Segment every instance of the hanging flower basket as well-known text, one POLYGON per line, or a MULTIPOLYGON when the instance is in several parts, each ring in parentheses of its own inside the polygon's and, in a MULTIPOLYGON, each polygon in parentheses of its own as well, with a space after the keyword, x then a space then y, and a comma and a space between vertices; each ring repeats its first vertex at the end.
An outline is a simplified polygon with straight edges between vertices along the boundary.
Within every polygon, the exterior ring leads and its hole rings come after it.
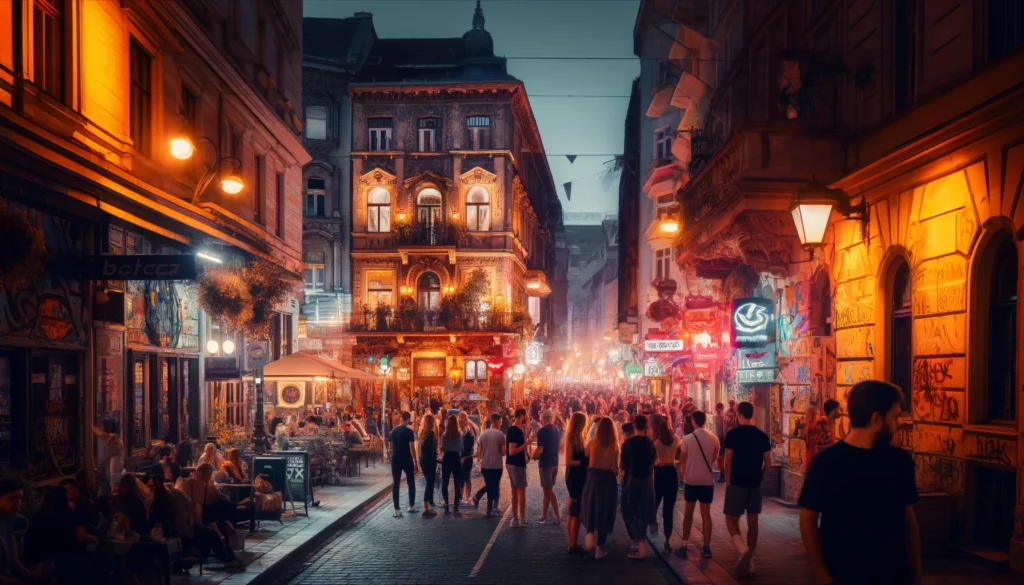
POLYGON ((0 259, 0 290, 4 289, 13 290, 24 286, 40 277, 44 273, 47 253, 43 231, 34 224, 27 211, 13 209, 4 203, 0 203, 0 234, 3 234, 4 244, 0 259))
POLYGON ((289 274, 276 264, 261 258, 257 258, 248 264, 242 273, 242 277, 247 284, 252 303, 252 315, 243 328, 248 337, 254 339, 264 339, 269 338, 271 317, 275 308, 284 301, 289 291, 294 287, 296 283, 289 274))
POLYGON ((218 321, 235 330, 242 330, 251 320, 254 314, 253 301, 248 284, 241 274, 227 269, 208 269, 198 281, 198 299, 201 307, 213 320, 218 321))

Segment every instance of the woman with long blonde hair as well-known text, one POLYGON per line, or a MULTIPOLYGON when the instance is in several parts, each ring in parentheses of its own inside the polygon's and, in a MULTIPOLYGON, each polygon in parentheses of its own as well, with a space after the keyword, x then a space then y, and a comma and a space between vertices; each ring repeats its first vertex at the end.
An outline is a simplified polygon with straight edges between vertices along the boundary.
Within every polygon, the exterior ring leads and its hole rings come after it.
POLYGON ((605 544, 614 527, 618 503, 618 477, 620 448, 612 419, 608 417, 601 417, 597 424, 597 428, 594 438, 587 444, 586 453, 589 464, 586 481, 581 498, 581 524, 586 528, 587 534, 586 541, 587 549, 595 551, 595 560, 600 560, 606 557, 605 544))
POLYGON ((421 417, 419 433, 418 434, 419 444, 418 448, 419 452, 420 466, 426 483, 423 504, 423 517, 437 516, 434 507, 434 485, 436 477, 439 431, 436 420, 433 414, 427 413, 421 417))
POLYGON ((571 415, 565 434, 564 455, 566 468, 565 480, 569 495, 567 521, 570 554, 582 553, 582 549, 578 545, 580 522, 581 499, 586 481, 589 461, 587 455, 584 436, 587 425, 587 416, 582 412, 576 412, 571 415))

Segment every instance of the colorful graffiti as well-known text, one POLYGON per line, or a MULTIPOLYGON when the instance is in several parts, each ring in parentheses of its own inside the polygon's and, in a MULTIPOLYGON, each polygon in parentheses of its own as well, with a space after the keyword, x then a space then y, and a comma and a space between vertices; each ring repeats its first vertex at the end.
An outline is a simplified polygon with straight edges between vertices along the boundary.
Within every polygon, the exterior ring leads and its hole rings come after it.
POLYGON ((166 281, 127 281, 126 286, 126 328, 128 343, 149 345, 161 347, 198 350, 198 312, 197 294, 194 284, 166 281))

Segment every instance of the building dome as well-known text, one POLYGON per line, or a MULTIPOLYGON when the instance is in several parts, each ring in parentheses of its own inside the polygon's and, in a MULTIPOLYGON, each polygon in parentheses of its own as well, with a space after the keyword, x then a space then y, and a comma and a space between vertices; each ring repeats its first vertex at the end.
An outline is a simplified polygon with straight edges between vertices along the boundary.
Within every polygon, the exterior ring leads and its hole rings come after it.
POLYGON ((464 57, 467 59, 482 58, 489 58, 494 56, 492 36, 484 29, 485 21, 479 0, 477 1, 473 19, 473 28, 463 35, 463 43, 464 57))

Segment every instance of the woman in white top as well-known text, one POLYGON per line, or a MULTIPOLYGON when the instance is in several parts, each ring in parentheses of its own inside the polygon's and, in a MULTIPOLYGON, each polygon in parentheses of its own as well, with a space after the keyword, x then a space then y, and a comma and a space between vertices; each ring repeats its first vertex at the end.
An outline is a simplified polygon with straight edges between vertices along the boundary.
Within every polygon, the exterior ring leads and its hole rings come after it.
MULTIPOLYGON (((663 501, 662 514, 663 531, 665 538, 664 549, 665 555, 671 552, 670 540, 673 528, 674 509, 678 493, 679 474, 676 467, 676 461, 681 441, 672 431, 669 420, 665 415, 655 414, 651 417, 650 439, 654 440, 656 455, 654 475, 655 511, 663 501)), ((652 528, 656 531, 656 525, 652 528)))

